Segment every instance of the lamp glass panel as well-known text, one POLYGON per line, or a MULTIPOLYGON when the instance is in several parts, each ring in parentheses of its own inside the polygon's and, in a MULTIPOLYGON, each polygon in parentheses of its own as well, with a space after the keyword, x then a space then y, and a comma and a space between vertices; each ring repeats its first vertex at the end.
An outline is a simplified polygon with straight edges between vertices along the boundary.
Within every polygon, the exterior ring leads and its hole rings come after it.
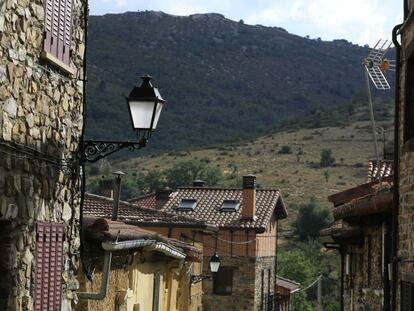
POLYGON ((210 269, 212 273, 216 273, 219 269, 220 263, 219 261, 210 261, 210 269))
POLYGON ((157 105, 154 121, 153 128, 154 131, 156 129, 159 118, 163 107, 164 103, 160 103, 160 101, 157 105))
POLYGON ((150 129, 152 117, 154 110, 154 102, 144 101, 130 101, 129 103, 130 107, 131 115, 133 123, 134 129, 150 129))

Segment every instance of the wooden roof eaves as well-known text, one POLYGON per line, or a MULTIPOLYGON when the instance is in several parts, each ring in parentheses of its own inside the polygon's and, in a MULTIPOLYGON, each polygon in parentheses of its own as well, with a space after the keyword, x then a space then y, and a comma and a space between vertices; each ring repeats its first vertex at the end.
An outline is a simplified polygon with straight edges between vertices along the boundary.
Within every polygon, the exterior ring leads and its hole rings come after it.
MULTIPOLYGON (((346 190, 332 195, 328 196, 328 200, 333 203, 335 207, 342 205, 349 202, 353 200, 367 195, 374 192, 373 186, 380 182, 376 180, 371 182, 360 185, 346 190)), ((382 178, 382 182, 386 182, 393 183, 393 175, 382 178)))

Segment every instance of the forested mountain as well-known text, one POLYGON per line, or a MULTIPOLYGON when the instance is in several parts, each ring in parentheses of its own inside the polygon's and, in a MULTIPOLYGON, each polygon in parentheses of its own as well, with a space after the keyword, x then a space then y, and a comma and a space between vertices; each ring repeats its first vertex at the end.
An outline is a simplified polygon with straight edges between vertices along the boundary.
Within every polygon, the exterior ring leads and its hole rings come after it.
POLYGON ((243 21, 232 21, 219 14, 199 14, 188 16, 173 16, 160 12, 146 11, 90 17, 88 41, 88 81, 87 134, 88 138, 123 139, 132 137, 130 121, 124 97, 136 83, 140 83, 139 77, 144 74, 151 74, 163 97, 168 101, 159 123, 159 129, 152 139, 146 151, 166 150, 204 146, 243 139, 259 135, 278 126, 282 120, 300 115, 317 106, 330 109, 351 99, 364 85, 361 63, 368 50, 343 40, 329 42, 292 35, 282 28, 246 25, 243 21))

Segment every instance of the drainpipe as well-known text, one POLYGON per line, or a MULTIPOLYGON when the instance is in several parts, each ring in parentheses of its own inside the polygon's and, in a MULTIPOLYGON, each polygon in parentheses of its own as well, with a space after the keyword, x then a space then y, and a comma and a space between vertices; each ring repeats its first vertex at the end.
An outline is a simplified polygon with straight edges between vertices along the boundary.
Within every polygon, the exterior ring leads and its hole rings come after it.
POLYGON ((110 271, 112 256, 112 252, 105 252, 103 271, 101 286, 101 290, 97 293, 83 292, 76 293, 79 299, 88 300, 103 300, 106 296, 108 292, 109 279, 110 275, 110 271))
MULTIPOLYGON (((398 32, 402 24, 395 26, 392 32, 392 37, 393 43, 396 48, 396 78, 395 101, 395 106, 394 149, 394 196, 392 218, 392 281, 392 291, 391 310, 395 311, 397 302, 396 298, 397 296, 397 284, 398 280, 397 276, 398 272, 398 233, 399 201, 399 177, 400 135, 399 127, 400 121, 400 77, 401 55, 401 47, 397 39, 398 32)), ((406 14, 406 9, 404 13, 406 14)))
POLYGON ((183 252, 162 242, 158 242, 154 240, 144 240, 135 240, 119 242, 102 242, 102 247, 105 251, 103 271, 101 286, 100 291, 96 293, 88 292, 78 292, 77 295, 79 299, 86 300, 104 300, 108 292, 109 283, 111 268, 112 253, 116 251, 140 248, 145 247, 146 250, 160 252, 168 256, 176 259, 183 260, 186 256, 183 252))

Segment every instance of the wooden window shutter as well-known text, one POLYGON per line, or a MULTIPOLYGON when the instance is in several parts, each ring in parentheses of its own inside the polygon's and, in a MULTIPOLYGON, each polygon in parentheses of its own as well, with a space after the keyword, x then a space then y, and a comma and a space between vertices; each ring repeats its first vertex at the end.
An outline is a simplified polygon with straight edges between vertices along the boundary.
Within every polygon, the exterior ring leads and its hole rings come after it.
POLYGON ((51 54, 61 61, 68 65, 70 64, 70 47, 71 41, 72 19, 72 4, 73 0, 46 0, 45 13, 45 26, 44 51, 51 54))
POLYGON ((35 292, 35 311, 60 311, 61 307, 62 291, 63 250, 64 230, 64 225, 60 224, 37 223, 36 255, 35 292))

